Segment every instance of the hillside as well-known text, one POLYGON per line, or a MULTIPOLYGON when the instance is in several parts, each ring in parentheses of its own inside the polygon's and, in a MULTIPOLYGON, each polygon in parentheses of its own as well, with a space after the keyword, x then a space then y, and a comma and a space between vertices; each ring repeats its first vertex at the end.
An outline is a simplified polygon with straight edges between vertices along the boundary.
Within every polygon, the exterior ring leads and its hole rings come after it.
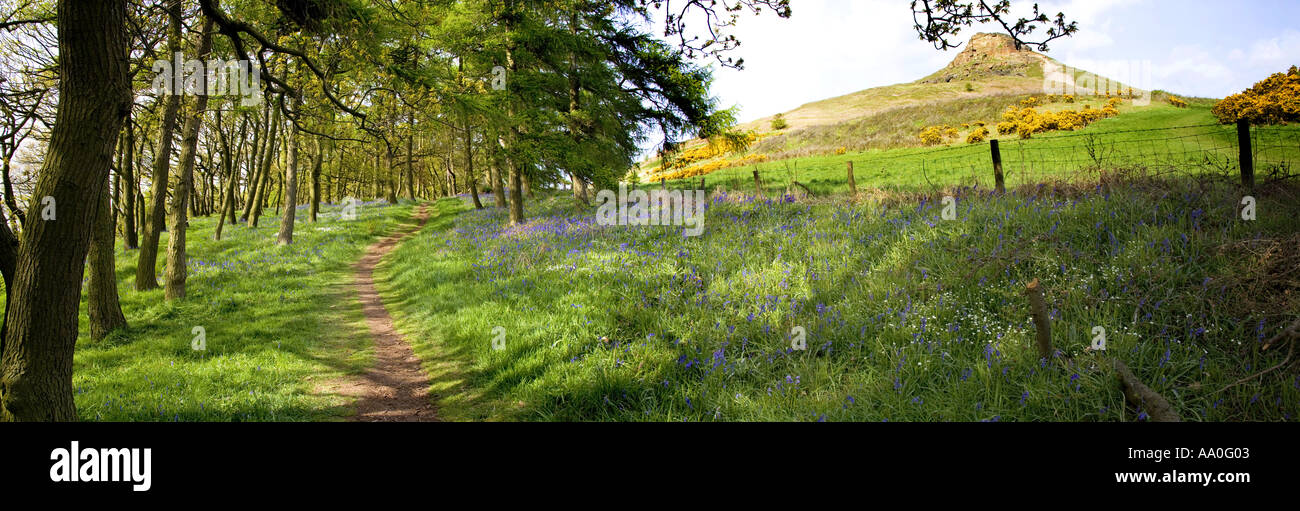
MULTIPOLYGON (((846 95, 805 104, 784 114, 791 132, 810 127, 839 124, 892 109, 915 105, 994 96, 1040 93, 1043 88, 1043 64, 1056 62, 1044 55, 1032 51, 1015 49, 1013 39, 1003 34, 981 33, 974 35, 948 66, 928 76, 912 82, 873 88, 846 95)), ((769 131, 773 115, 738 125, 743 130, 769 131)))
MULTIPOLYGON (((1032 95, 1044 94, 1046 76, 1062 76, 1067 65, 1040 53, 1018 48, 1010 37, 1003 34, 981 33, 974 35, 946 67, 912 82, 883 86, 809 103, 782 114, 789 126, 778 132, 771 128, 774 115, 739 124, 738 130, 759 134, 759 139, 748 151, 772 160, 825 154, 837 151, 858 151, 916 146, 921 144, 916 134, 926 126, 996 121, 1005 109, 1032 95)), ((1105 87, 1116 93, 1128 87, 1115 80, 1078 70, 1072 78, 1079 93, 1092 93, 1092 83, 1111 84, 1105 87)), ((641 178, 651 177, 660 162, 654 156, 641 164, 641 178)), ((688 149, 703 146, 703 141, 695 140, 684 145, 688 149)), ((1084 103, 1099 107, 1104 102, 1084 103)))

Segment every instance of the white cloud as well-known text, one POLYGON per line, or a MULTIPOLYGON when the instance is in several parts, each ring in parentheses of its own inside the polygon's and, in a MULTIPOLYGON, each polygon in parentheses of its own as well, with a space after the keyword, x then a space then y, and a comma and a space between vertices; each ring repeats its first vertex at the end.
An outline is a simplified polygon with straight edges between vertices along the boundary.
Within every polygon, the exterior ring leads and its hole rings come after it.
POLYGON ((1293 30, 1287 30, 1281 36, 1255 42, 1247 54, 1246 64, 1253 67, 1274 69, 1274 72, 1282 71, 1297 63, 1300 58, 1300 32, 1293 30))
POLYGON ((743 15, 735 32, 742 42, 737 54, 745 59, 746 67, 743 71, 719 69, 713 92, 727 105, 738 104, 742 107, 741 120, 750 120, 793 109, 803 104, 879 86, 916 80, 941 68, 956 55, 956 51, 940 52, 916 37, 907 3, 891 0, 833 1, 796 3, 792 19, 778 19, 769 12, 757 17, 743 15))

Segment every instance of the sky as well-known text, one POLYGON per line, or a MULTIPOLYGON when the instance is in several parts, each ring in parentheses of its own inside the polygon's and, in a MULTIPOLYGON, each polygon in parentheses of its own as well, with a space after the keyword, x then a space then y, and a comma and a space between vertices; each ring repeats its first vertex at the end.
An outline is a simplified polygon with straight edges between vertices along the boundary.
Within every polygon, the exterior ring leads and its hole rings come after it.
MULTIPOLYGON (((1138 87, 1165 90, 1182 95, 1220 98, 1243 90, 1271 74, 1300 63, 1300 0, 1242 0, 1238 1, 1170 0, 1038 1, 1043 13, 1063 12, 1080 25, 1077 35, 1050 43, 1048 55, 1068 65, 1105 75, 1109 66, 1126 66, 1130 69, 1149 70, 1149 86, 1137 81, 1138 87)), ((713 93, 724 107, 739 105, 741 122, 791 110, 803 104, 874 87, 917 80, 944 67, 961 49, 940 51, 916 37, 909 0, 791 0, 793 18, 779 19, 769 11, 757 16, 743 14, 734 32, 742 43, 736 55, 745 59, 745 70, 716 69, 713 93)), ((966 27, 956 39, 963 42, 976 32, 996 32, 999 26, 989 24, 966 27)), ((1029 8, 1033 1, 1012 0, 1013 9, 1029 8)))

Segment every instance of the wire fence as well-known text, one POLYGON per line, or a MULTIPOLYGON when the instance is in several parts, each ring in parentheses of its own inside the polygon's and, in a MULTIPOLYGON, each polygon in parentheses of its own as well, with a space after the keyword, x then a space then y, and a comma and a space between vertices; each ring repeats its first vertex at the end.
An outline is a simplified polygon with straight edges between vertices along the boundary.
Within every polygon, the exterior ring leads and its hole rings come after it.
MULTIPOLYGON (((1156 174, 1209 175, 1239 175, 1242 167, 1241 128, 1233 125, 1209 124, 1203 125, 1088 133, 1052 133, 1025 140, 1003 139, 998 144, 1006 187, 1079 178, 1101 170, 1124 168, 1141 168, 1156 174)), ((858 159, 859 179, 871 180, 872 176, 920 176, 922 181, 935 186, 960 184, 993 187, 995 176, 991 143, 978 143, 858 159)), ((1300 161, 1300 126, 1246 126, 1254 174, 1274 178, 1293 177, 1293 166, 1300 161)))

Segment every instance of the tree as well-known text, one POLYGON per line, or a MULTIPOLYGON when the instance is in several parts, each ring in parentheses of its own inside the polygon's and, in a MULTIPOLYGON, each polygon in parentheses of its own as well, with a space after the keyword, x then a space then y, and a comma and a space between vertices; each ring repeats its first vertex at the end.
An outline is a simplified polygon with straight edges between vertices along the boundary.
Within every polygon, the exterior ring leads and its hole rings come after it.
POLYGON ((87 285, 87 310, 90 338, 97 340, 102 339, 114 330, 126 327, 127 322, 121 308, 117 288, 115 253, 115 228, 106 173, 101 193, 95 198, 96 212, 88 257, 90 273, 87 285))
MULTIPOLYGON (((170 162, 177 116, 180 105, 180 90, 165 95, 158 145, 153 158, 151 204, 137 263, 135 289, 142 291, 158 288, 156 272, 158 250, 161 234, 166 218, 166 204, 167 190, 170 174, 170 162)), ((169 24, 167 51, 169 57, 181 52, 182 34, 182 11, 181 0, 168 0, 167 9, 169 24)), ((172 71, 178 73, 180 69, 172 71)))
POLYGON ((32 199, 33 204, 44 207, 52 197, 56 215, 52 218, 35 217, 23 231, 18 251, 10 306, 6 314, 3 353, 0 357, 0 420, 44 421, 68 421, 77 418, 72 388, 73 350, 77 335, 77 312, 83 271, 93 225, 99 212, 89 205, 104 195, 115 143, 131 104, 128 64, 129 43, 125 28, 127 2, 118 0, 87 1, 61 0, 57 6, 59 57, 59 95, 54 126, 32 199))
POLYGON ((1015 40, 1017 49, 1028 46, 1044 52, 1048 50, 1048 42, 1072 35, 1078 31, 1077 22, 1066 21, 1064 13, 1058 13, 1054 18, 1040 12, 1038 4, 1033 4, 1031 16, 1016 18, 1011 13, 1011 0, 999 0, 991 4, 986 0, 969 1, 955 0, 912 0, 911 4, 915 29, 921 39, 931 43, 940 51, 958 47, 962 43, 952 43, 949 39, 957 36, 962 29, 977 23, 996 23, 1015 40), (1036 40, 1027 40, 1040 27, 1047 27, 1042 37, 1036 40))
MULTIPOLYGON (((194 171, 199 133, 208 100, 208 93, 206 83, 202 83, 193 110, 184 127, 180 156, 180 172, 173 195, 169 231, 166 266, 165 298, 169 300, 186 297, 187 266, 186 235, 188 224, 187 208, 191 201, 190 196, 194 186, 194 171)), ((212 21, 205 20, 200 36, 197 56, 200 61, 206 61, 211 48, 212 21)))
MULTIPOLYGON (((285 170, 284 182, 286 204, 277 238, 277 245, 287 245, 292 243, 297 202, 298 148, 298 136, 296 128, 288 132, 288 160, 285 170)), ((301 95, 294 98, 295 111, 301 107, 301 95)))
POLYGON ((785 119, 783 114, 776 114, 773 118, 771 122, 771 129, 775 131, 780 131, 785 129, 789 126, 785 119))

